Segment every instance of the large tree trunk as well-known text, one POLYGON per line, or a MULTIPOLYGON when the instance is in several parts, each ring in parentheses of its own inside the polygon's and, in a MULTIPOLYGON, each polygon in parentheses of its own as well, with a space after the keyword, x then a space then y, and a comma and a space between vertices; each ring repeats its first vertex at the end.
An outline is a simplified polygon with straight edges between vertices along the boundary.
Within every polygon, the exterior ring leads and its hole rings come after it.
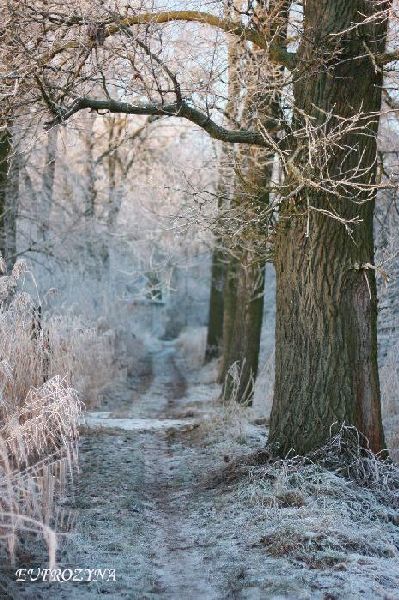
MULTIPOLYGON (((360 205, 347 196, 349 187, 342 186, 340 198, 321 190, 305 188, 283 208, 276 237, 275 260, 277 283, 276 348, 276 370, 275 393, 270 425, 270 442, 277 445, 279 453, 284 454, 293 448, 296 452, 307 453, 326 442, 335 423, 355 425, 368 439, 373 451, 378 452, 384 446, 377 361, 377 303, 374 264, 373 221, 374 202, 372 192, 367 199, 365 191, 355 199, 366 201, 360 205), (323 214, 319 210, 329 210, 348 220, 360 217, 361 222, 353 228, 352 237, 339 221, 323 214)), ((303 41, 299 50, 299 59, 306 68, 298 74, 294 92, 297 112, 297 129, 303 125, 303 114, 311 115, 313 126, 324 124, 327 133, 339 125, 339 117, 348 118, 362 112, 357 131, 347 132, 341 136, 340 143, 331 148, 324 174, 333 180, 351 179, 351 183, 370 185, 375 179, 376 138, 381 98, 382 75, 364 49, 368 48, 370 53, 378 53, 384 50, 386 23, 363 25, 342 36, 329 36, 343 30, 370 13, 377 4, 358 0, 306 0, 303 41), (317 60, 323 55, 329 63, 321 67, 317 60), (329 112, 337 116, 328 121, 329 112)), ((302 173, 310 172, 305 156, 301 166, 302 173)))

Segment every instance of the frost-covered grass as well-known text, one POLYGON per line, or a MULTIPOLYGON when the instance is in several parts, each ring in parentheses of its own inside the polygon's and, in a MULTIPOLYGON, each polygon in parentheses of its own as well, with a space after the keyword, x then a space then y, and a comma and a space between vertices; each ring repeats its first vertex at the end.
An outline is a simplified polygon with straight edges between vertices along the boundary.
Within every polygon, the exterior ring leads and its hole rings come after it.
MULTIPOLYGON (((368 598, 399 599, 399 468, 395 463, 375 456, 367 449, 367 443, 353 428, 344 428, 332 436, 328 444, 311 457, 290 456, 275 460, 266 448, 267 436, 266 418, 260 419, 255 408, 224 402, 207 376, 210 365, 189 379, 188 397, 203 399, 196 406, 206 417, 190 435, 191 450, 201 462, 205 480, 204 497, 209 504, 210 524, 203 522, 205 540, 211 538, 217 540, 213 559, 220 555, 229 578, 244 597, 323 599, 368 598)), ((207 510, 202 507, 197 511, 200 515, 207 510)))
POLYGON ((255 566, 250 585, 270 589, 270 597, 293 598, 399 598, 399 467, 394 462, 373 455, 357 431, 349 427, 342 427, 321 450, 308 457, 292 456, 275 460, 266 449, 267 428, 258 415, 256 407, 248 408, 232 403, 219 402, 217 409, 195 432, 195 442, 219 458, 219 467, 208 475, 208 485, 215 490, 223 508, 219 508, 220 522, 217 535, 226 536, 226 544, 231 545, 235 531, 241 531, 255 566), (264 572, 269 573, 266 581, 264 572))
MULTIPOLYGON (((361 593, 367 598, 381 597, 396 598, 399 587, 399 468, 391 461, 374 456, 363 444, 355 429, 343 427, 325 447, 308 457, 295 456, 274 460, 267 451, 243 454, 243 442, 238 446, 238 440, 227 430, 224 438, 230 440, 230 456, 238 456, 241 448, 241 458, 230 461, 227 467, 217 474, 213 485, 227 485, 231 499, 250 521, 257 524, 258 537, 255 546, 264 551, 265 559, 288 562, 291 575, 302 580, 320 582, 321 578, 329 580, 328 592, 335 598, 356 597, 361 593), (342 583, 341 573, 345 573, 347 581, 342 583)), ((214 447, 226 449, 215 436, 214 447)), ((248 448, 254 443, 247 437, 248 448)))
MULTIPOLYGON (((362 587, 366 597, 397 597, 384 594, 397 592, 399 584, 399 534, 398 493, 399 473, 396 467, 382 464, 379 469, 380 477, 370 485, 362 484, 313 462, 296 459, 289 459, 268 465, 250 468, 245 482, 240 485, 241 496, 251 505, 263 508, 265 519, 260 532, 259 543, 267 556, 288 560, 294 569, 308 569, 335 577, 340 572, 346 573, 348 579, 359 591, 362 587), (369 581, 370 589, 365 585, 365 581, 369 581)), ((337 588, 341 593, 334 597, 344 597, 341 585, 337 588)), ((335 583, 329 591, 334 591, 335 583)), ((374 463, 370 468, 375 469, 374 463)))
POLYGON ((50 563, 54 565, 56 544, 55 529, 65 517, 57 514, 54 503, 77 464, 78 425, 82 407, 80 397, 89 403, 97 402, 102 388, 113 372, 113 340, 93 327, 88 327, 81 320, 69 317, 43 315, 31 296, 18 288, 26 273, 24 263, 17 263, 11 274, 0 277, 0 535, 0 551, 7 547, 12 560, 15 555, 20 541, 29 532, 44 537, 48 545, 50 563))
POLYGON ((60 525, 59 520, 54 513, 54 500, 62 490, 77 461, 78 422, 81 410, 81 404, 75 391, 67 385, 65 381, 57 376, 50 379, 39 388, 31 388, 24 400, 12 410, 8 407, 0 416, 0 529, 1 533, 0 544, 5 544, 13 561, 19 539, 29 532, 43 536, 48 545, 50 565, 54 566, 57 541, 54 527, 60 525))
POLYGON ((53 315, 47 318, 44 325, 47 333, 49 352, 49 367, 51 372, 64 374, 73 387, 78 390, 80 396, 86 407, 94 407, 101 403, 104 387, 117 377, 120 365, 115 362, 116 344, 117 344, 115 331, 111 329, 103 330, 95 324, 87 323, 82 317, 76 316, 53 315))

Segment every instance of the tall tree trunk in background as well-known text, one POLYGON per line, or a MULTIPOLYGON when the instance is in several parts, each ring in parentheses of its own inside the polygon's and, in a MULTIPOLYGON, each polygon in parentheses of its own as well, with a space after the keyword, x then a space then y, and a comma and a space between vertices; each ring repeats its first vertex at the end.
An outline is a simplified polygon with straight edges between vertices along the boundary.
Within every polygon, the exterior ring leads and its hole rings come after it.
MULTIPOLYGON (((379 381, 377 363, 377 306, 375 272, 369 266, 374 264, 373 223, 374 199, 359 205, 346 198, 333 196, 321 190, 307 189, 283 208, 276 237, 275 260, 277 283, 276 350, 276 374, 274 402, 271 416, 270 441, 279 445, 279 453, 284 454, 294 447, 296 452, 305 453, 323 444, 329 436, 331 427, 335 422, 355 425, 369 440, 372 450, 378 452, 384 445, 381 417, 379 381), (307 238, 306 208, 309 204, 316 209, 332 210, 348 220, 360 216, 361 222, 353 228, 352 239, 340 222, 312 209, 309 215, 309 234, 307 238)), ((324 123, 326 131, 339 125, 339 117, 349 118, 358 113, 364 114, 358 130, 344 135, 329 157, 327 168, 330 178, 340 179, 359 164, 364 173, 357 171, 357 183, 366 185, 375 181, 377 116, 381 103, 382 72, 375 65, 370 55, 384 52, 386 23, 356 26, 344 35, 338 34, 377 9, 376 3, 359 0, 306 0, 304 19, 304 33, 299 51, 299 62, 305 67, 298 75, 294 91, 297 114, 297 126, 301 127, 304 112, 313 118, 313 126, 324 123), (328 67, 320 68, 318 62, 321 55, 328 61, 328 67), (331 113, 338 116, 326 122, 331 113)), ((303 156, 303 169, 308 166, 303 156)))
MULTIPOLYGON (((225 279, 230 258, 228 256, 225 250, 223 237, 219 235, 216 239, 212 255, 211 278, 208 327, 205 360, 207 362, 219 357, 223 352, 223 346, 228 347, 228 340, 223 340, 224 332, 224 313, 227 312, 227 318, 229 318, 229 311, 228 304, 225 309, 224 300, 227 290, 225 279)), ((231 164, 232 156, 226 144, 222 149, 220 161, 219 177, 217 193, 218 199, 218 212, 229 202, 231 194, 232 166, 231 164)), ((229 106, 231 110, 234 108, 229 106)))
MULTIPOLYGON (((211 303, 210 319, 213 329, 208 331, 208 348, 210 339, 222 339, 222 356, 219 368, 219 382, 223 383, 223 394, 225 399, 234 399, 243 403, 250 403, 253 395, 253 383, 257 373, 263 308, 264 269, 251 264, 253 257, 250 251, 243 251, 239 248, 228 248, 228 240, 226 250, 223 254, 216 250, 213 257, 213 270, 216 270, 218 277, 212 277, 211 303), (217 288, 223 282, 222 296, 217 288), (218 316, 223 309, 222 317, 218 316)), ((243 63, 248 58, 246 46, 233 39, 229 45, 228 65, 229 75, 228 100, 226 112, 234 123, 240 112, 244 111, 244 120, 250 120, 251 103, 250 92, 244 107, 239 106, 240 91, 243 85, 247 86, 252 75, 242 71, 243 63)), ((221 194, 230 198, 230 204, 233 211, 246 202, 246 198, 240 178, 235 172, 232 164, 230 171, 223 174, 222 179, 221 194), (229 179, 233 180, 233 191, 228 190, 231 185, 229 179)), ((244 169, 244 177, 252 180, 258 156, 265 153, 255 150, 255 154, 244 169)), ((237 18, 243 2, 235 2, 236 13, 232 10, 231 18, 237 18)), ((249 161, 241 155, 236 161, 240 169, 249 161)), ((232 159, 224 152, 222 158, 226 163, 223 170, 228 171, 227 163, 232 159)), ((259 176, 259 164, 255 173, 259 176)))
POLYGON ((226 323, 226 336, 228 340, 228 345, 224 361, 224 398, 233 398, 242 403, 251 404, 254 390, 254 383, 258 372, 259 354, 264 302, 264 262, 254 259, 249 252, 244 252, 240 257, 240 262, 230 263, 228 273, 230 289, 225 291, 231 295, 227 302, 231 302, 231 313, 234 319, 226 323))
POLYGON ((97 165, 94 156, 94 150, 96 142, 94 132, 95 114, 88 114, 88 127, 84 134, 85 156, 86 156, 85 167, 84 213, 85 236, 84 243, 84 249, 85 253, 84 262, 84 270, 94 276, 99 281, 103 273, 103 246, 102 241, 99 237, 98 225, 96 217, 96 207, 97 191, 96 187, 97 169, 97 165))
POLYGON ((108 212, 106 220, 107 234, 107 240, 102 252, 102 256, 104 268, 109 272, 110 264, 110 245, 113 232, 120 209, 121 205, 121 198, 118 192, 117 181, 118 172, 117 167, 118 162, 117 157, 118 147, 121 143, 121 137, 123 130, 122 123, 125 123, 119 117, 119 123, 115 115, 109 117, 108 132, 108 212))
POLYGON ((20 184, 20 155, 17 149, 15 150, 11 159, 9 169, 8 185, 6 191, 4 219, 5 253, 5 257, 8 271, 10 272, 15 264, 17 253, 17 223, 19 204, 20 184))
POLYGON ((38 226, 38 243, 48 241, 50 226, 50 219, 53 202, 55 175, 57 152, 58 128, 56 127, 48 131, 47 144, 45 154, 45 161, 43 174, 42 189, 40 200, 39 212, 38 217, 39 221, 38 226))
POLYGON ((239 260, 231 254, 225 267, 223 294, 223 352, 220 366, 218 379, 219 383, 224 384, 229 369, 233 363, 231 361, 231 352, 235 319, 237 300, 237 288, 239 264, 239 260))
POLYGON ((111 116, 109 125, 108 153, 108 204, 109 202, 107 222, 109 228, 113 228, 119 211, 119 205, 117 195, 117 150, 116 148, 117 142, 120 143, 121 127, 118 127, 116 123, 116 116, 111 116))
MULTIPOLYGON (((222 362, 219 375, 220 381, 224 380, 224 367, 226 351, 229 347, 228 326, 223 325, 226 317, 228 323, 234 318, 231 313, 232 307, 229 301, 231 297, 231 290, 226 278, 231 258, 223 247, 224 243, 222 236, 217 236, 215 247, 212 254, 211 281, 210 291, 208 327, 205 359, 205 363, 222 355, 222 362), (230 296, 225 304, 226 295, 230 296)), ((244 47, 234 39, 230 39, 228 45, 228 78, 227 103, 225 112, 228 120, 235 121, 239 111, 238 100, 241 86, 240 75, 240 61, 243 55, 244 47)), ((231 183, 234 179, 234 175, 232 163, 232 153, 228 146, 224 144, 221 151, 218 187, 217 191, 218 197, 218 210, 228 206, 231 196, 231 183)), ((234 21, 239 13, 235 12, 234 7, 240 12, 242 5, 242 0, 234 0, 233 5, 225 3, 225 9, 226 17, 234 21)))
MULTIPOLYGON (((224 384, 223 394, 225 399, 233 398, 241 403, 251 404, 254 390, 254 385, 258 370, 261 333, 263 318, 265 275, 265 252, 268 242, 268 224, 262 223, 260 228, 256 219, 259 213, 250 211, 254 206, 267 207, 269 199, 269 188, 272 178, 273 156, 268 156, 264 151, 255 150, 245 170, 246 182, 256 182, 257 191, 248 213, 245 208, 246 191, 242 189, 238 195, 237 205, 243 210, 249 223, 248 241, 243 240, 243 247, 235 248, 234 255, 230 257, 225 277, 224 303, 225 301, 223 347, 224 351, 220 372, 220 379, 224 384), (252 247, 252 238, 262 241, 264 247, 259 251, 258 246, 252 247)), ((248 194, 253 193, 253 188, 250 184, 248 194)))
POLYGON ((15 262, 17 250, 16 243, 16 234, 19 194, 19 174, 20 168, 18 152, 13 147, 13 141, 10 126, 0 134, 0 252, 7 266, 7 270, 11 270, 15 262))
POLYGON ((95 145, 94 138, 94 116, 90 114, 89 117, 89 126, 87 132, 85 132, 85 139, 86 161, 85 169, 86 181, 84 212, 87 226, 90 226, 95 216, 95 207, 97 194, 96 185, 96 166, 94 158, 94 149, 95 145))
POLYGON ((209 362, 220 355, 222 347, 223 338, 224 301, 223 297, 225 270, 225 253, 221 247, 215 247, 212 254, 211 279, 211 284, 209 306, 209 315, 207 336, 205 358, 205 362, 209 362))
MULTIPOLYGON (((254 384, 258 371, 264 300, 266 251, 268 244, 268 225, 266 220, 259 228, 259 216, 269 204, 269 195, 272 182, 274 155, 262 150, 253 148, 239 151, 237 155, 237 166, 241 173, 236 182, 236 204, 244 209, 244 217, 249 223, 247 234, 241 248, 235 249, 235 257, 229 266, 226 274, 224 352, 220 373, 220 380, 224 382, 224 398, 232 397, 242 403, 251 404, 254 391, 254 384), (259 239, 263 246, 259 253, 259 239), (250 246, 257 240, 254 249, 250 246)), ((267 62, 267 55, 262 51, 253 49, 247 67, 245 82, 247 90, 247 101, 243 110, 243 119, 250 128, 254 113, 260 121, 280 120, 281 116, 280 99, 276 83, 283 72, 267 62), (259 79, 263 76, 268 82, 270 91, 265 97, 259 98, 259 79)), ((286 45, 289 1, 270 1, 265 18, 268 24, 271 39, 279 41, 280 45, 286 45)))
POLYGON ((8 188, 9 176, 9 164, 11 153, 11 136, 10 129, 8 128, 0 132, 0 249, 1 255, 5 261, 7 252, 6 245, 5 216, 7 208, 6 203, 6 197, 8 188))

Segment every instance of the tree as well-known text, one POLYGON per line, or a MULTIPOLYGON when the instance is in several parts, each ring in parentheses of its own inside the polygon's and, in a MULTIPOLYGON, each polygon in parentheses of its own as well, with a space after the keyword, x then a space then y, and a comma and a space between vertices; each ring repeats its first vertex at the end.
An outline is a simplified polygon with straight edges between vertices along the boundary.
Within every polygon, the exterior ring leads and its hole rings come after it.
POLYGON ((0 252, 4 260, 6 256, 6 247, 7 245, 5 229, 5 214, 7 209, 6 202, 7 192, 9 181, 9 165, 11 153, 11 137, 10 130, 7 128, 0 132, 0 216, 0 236, 1 240, 0 247, 0 252))
POLYGON ((275 244, 275 261, 277 280, 276 351, 276 380, 269 438, 285 453, 293 447, 300 452, 308 452, 325 441, 333 424, 345 422, 355 425, 368 439, 375 453, 384 448, 377 359, 377 304, 374 261, 373 225, 376 165, 376 142, 384 74, 373 58, 384 53, 388 17, 376 12, 388 3, 338 0, 307 0, 304 13, 304 31, 298 53, 297 77, 294 86, 295 107, 294 132, 296 136, 297 167, 302 169, 303 185, 299 186, 293 202, 285 203, 281 213, 275 244), (315 148, 311 157, 313 165, 309 165, 309 148, 311 140, 305 130, 310 127, 313 131, 315 148), (349 235, 342 221, 356 224, 349 235), (309 169, 316 186, 309 185, 306 179, 309 169), (340 218, 326 218, 325 211, 331 211, 340 218), (326 140, 331 140, 331 148, 325 153, 326 140))
MULTIPOLYGON (((234 205, 246 225, 235 244, 225 277, 225 306, 223 356, 221 372, 221 379, 224 383, 224 397, 234 396, 239 402, 251 404, 254 391, 254 384, 258 369, 261 333, 263 316, 266 257, 270 251, 270 213, 274 154, 273 149, 252 148, 236 152, 237 170, 234 205)), ((280 122, 281 117, 281 106, 279 88, 284 78, 284 72, 270 63, 264 50, 255 48, 245 51, 245 74, 241 82, 246 98, 242 110, 241 123, 249 128, 280 122), (259 96, 259 80, 263 81, 264 88, 259 96)), ((278 41, 282 49, 286 46, 288 15, 288 2, 270 1, 266 15, 260 8, 253 18, 269 19, 269 38, 278 41)), ((276 142, 276 131, 270 133, 272 142, 276 142)))
MULTIPOLYGON (((209 307, 209 313, 205 357, 205 362, 209 362, 214 359, 220 357, 223 353, 224 310, 225 310, 224 300, 226 265, 227 260, 223 243, 221 238, 217 236, 215 246, 212 253, 211 272, 209 307)), ((218 189, 218 205, 221 209, 221 196, 225 194, 224 176, 221 171, 218 189)))
POLYGON ((0 237, 1 241, 0 246, 0 253, 6 264, 7 270, 12 270, 16 257, 16 232, 19 193, 19 181, 20 159, 19 154, 12 131, 12 126, 9 124, 0 134, 0 237))
MULTIPOLYGON (((232 266, 235 261, 227 250, 222 230, 216 235, 216 241, 212 256, 209 317, 205 358, 206 362, 221 355, 222 361, 220 366, 219 381, 224 382, 230 366, 228 358, 231 339, 230 335, 234 318, 235 304, 235 294, 231 288, 235 288, 231 276, 232 266)), ((245 47, 232 37, 228 40, 227 75, 227 99, 225 111, 225 119, 228 125, 235 122, 239 116, 240 91, 241 83, 240 62, 244 54, 245 47)), ((234 186, 234 172, 232 150, 229 144, 223 144, 220 157, 218 186, 217 191, 219 213, 230 204, 234 186)), ((237 17, 243 5, 241 0, 237 0, 232 3, 225 2, 224 17, 238 23, 237 17)))
MULTIPOLYGON (((23 56, 24 78, 39 79, 43 105, 53 114, 49 126, 65 122, 80 110, 185 118, 217 140, 261 148, 278 156, 283 174, 283 183, 272 193, 278 197, 277 225, 274 238, 277 281, 276 378, 270 437, 280 454, 292 449, 304 453, 324 443, 334 422, 355 424, 369 439, 372 450, 379 451, 384 445, 381 421, 376 342, 376 298, 372 224, 375 191, 376 137, 380 113, 383 66, 398 57, 396 52, 385 52, 385 42, 390 3, 384 0, 307 0, 303 10, 303 23, 293 23, 304 31, 295 54, 271 34, 276 10, 260 11, 258 3, 249 3, 239 24, 216 14, 193 11, 127 12, 124 16, 100 7, 95 20, 96 36, 91 33, 83 44, 88 17, 78 8, 65 15, 62 9, 52 12, 36 10, 36 18, 49 25, 48 33, 32 42, 38 51, 32 72, 24 63, 32 60, 30 56, 23 56), (264 49, 268 61, 283 67, 292 77, 280 87, 282 118, 252 118, 249 127, 224 127, 211 115, 206 89, 188 78, 190 60, 185 56, 185 69, 176 74, 176 59, 166 59, 161 24, 188 22, 208 25, 264 49), (102 97, 91 97, 89 81, 99 79, 107 83, 107 77, 124 83, 123 98, 110 97, 107 86, 102 97), (106 58, 100 66, 88 60, 100 44, 106 58), (154 74, 151 85, 141 84, 144 72, 154 74), (54 80, 51 68, 67 64, 54 80), (126 68, 131 68, 133 85, 126 84, 126 68), (202 92, 206 100, 198 100, 202 92)), ((26 15, 20 2, 14 16, 26 32, 34 7, 26 15)), ((258 98, 267 93, 263 81, 259 81, 258 98)), ((213 103, 217 105, 217 91, 212 92, 213 103)))

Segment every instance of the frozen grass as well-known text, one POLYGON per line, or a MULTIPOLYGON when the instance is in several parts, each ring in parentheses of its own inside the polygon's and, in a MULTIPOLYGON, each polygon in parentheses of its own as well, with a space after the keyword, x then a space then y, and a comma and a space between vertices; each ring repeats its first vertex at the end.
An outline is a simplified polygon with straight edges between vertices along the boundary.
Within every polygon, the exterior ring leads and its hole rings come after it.
POLYGON ((266 524, 259 541, 269 556, 285 558, 297 565, 301 564, 311 569, 355 572, 365 572, 381 582, 385 578, 389 588, 397 589, 399 582, 399 469, 392 462, 380 459, 363 447, 361 439, 353 428, 343 428, 329 442, 326 446, 310 457, 294 457, 253 466, 247 461, 243 471, 246 483, 240 482, 240 495, 253 505, 261 505, 266 513, 266 524))
POLYGON ((31 388, 24 400, 11 411, 9 407, 1 414, 0 441, 0 529, 1 533, 0 542, 6 542, 13 561, 19 535, 31 532, 43 535, 48 545, 50 566, 55 564, 56 537, 54 529, 59 523, 54 513, 54 499, 62 490, 66 482, 67 475, 73 471, 77 461, 76 445, 78 437, 78 424, 81 408, 76 392, 58 377, 54 377, 37 389, 31 388))
MULTIPOLYGON (((222 452, 227 465, 209 477, 208 485, 218 490, 218 497, 225 497, 225 502, 233 507, 230 519, 243 519, 242 526, 255 557, 262 553, 277 587, 288 575, 299 587, 297 597, 336 598, 397 598, 399 583, 399 468, 389 460, 382 460, 362 446, 362 440, 354 429, 344 428, 321 450, 308 458, 295 456, 274 460, 266 450, 254 451, 259 446, 254 437, 247 434, 245 442, 235 436, 236 426, 231 433, 225 421, 226 430, 218 429, 218 435, 212 435, 212 454, 222 452), (315 590, 326 590, 330 596, 314 591, 314 596, 300 596, 300 587, 305 583, 315 590)), ((280 597, 296 597, 292 593, 280 597)))
MULTIPOLYGON (((399 468, 395 463, 372 454, 365 439, 352 427, 343 427, 331 437, 325 447, 308 457, 290 456, 276 461, 267 449, 256 450, 266 446, 266 429, 264 424, 258 425, 257 407, 248 408, 232 403, 221 402, 216 413, 201 425, 196 434, 199 443, 211 448, 212 453, 222 457, 226 465, 209 476, 208 483, 211 488, 222 486, 228 502, 234 507, 231 518, 238 518, 236 513, 244 515, 243 521, 257 524, 247 528, 248 537, 255 534, 254 547, 265 553, 265 559, 275 571, 276 584, 282 581, 282 571, 298 582, 306 581, 316 588, 326 589, 332 598, 357 597, 376 598, 396 598, 399 584, 399 468)), ((396 411, 392 409, 388 419, 395 418, 396 411)))
POLYGON ((77 465, 78 424, 82 406, 76 388, 89 403, 96 402, 103 385, 107 382, 113 368, 113 341, 110 337, 84 325, 79 319, 42 316, 29 295, 18 290, 18 283, 25 273, 25 266, 18 262, 10 275, 0 278, 0 483, 0 547, 7 547, 13 560, 22 534, 25 538, 27 532, 40 534, 48 544, 50 565, 55 563, 56 537, 55 530, 63 519, 55 509, 54 500, 62 491, 68 477, 77 465))
POLYGON ((217 505, 217 514, 212 525, 212 534, 228 556, 231 562, 238 535, 239 541, 238 559, 233 569, 245 563, 248 556, 251 567, 242 567, 246 578, 236 584, 255 591, 254 597, 291 598, 343 599, 347 598, 396 599, 399 586, 399 469, 393 462, 374 456, 356 430, 345 426, 332 437, 328 444, 311 457, 289 456, 284 459, 273 459, 266 447, 267 429, 264 422, 260 423, 254 408, 246 408, 235 403, 217 403, 201 389, 211 386, 202 385, 200 389, 208 416, 190 435, 198 455, 209 456, 204 487, 212 496, 212 508, 217 505))
POLYGON ((82 400, 87 407, 93 407, 100 404, 104 387, 120 375, 120 365, 115 361, 116 347, 116 339, 115 332, 110 329, 103 331, 95 325, 90 326, 79 316, 50 316, 45 323, 48 338, 49 354, 49 367, 52 373, 63 373, 74 388, 78 390, 82 400))
POLYGON ((37 387, 54 375, 61 374, 76 389, 87 406, 96 405, 100 400, 103 387, 118 374, 118 366, 114 362, 115 340, 113 332, 99 333, 95 326, 87 326, 80 317, 44 316, 38 322, 31 298, 26 293, 18 293, 7 309, 0 312, 0 348, 4 375, 10 370, 12 377, 6 387, 5 401, 12 406, 18 405, 21 399, 25 398, 32 386, 37 387))

